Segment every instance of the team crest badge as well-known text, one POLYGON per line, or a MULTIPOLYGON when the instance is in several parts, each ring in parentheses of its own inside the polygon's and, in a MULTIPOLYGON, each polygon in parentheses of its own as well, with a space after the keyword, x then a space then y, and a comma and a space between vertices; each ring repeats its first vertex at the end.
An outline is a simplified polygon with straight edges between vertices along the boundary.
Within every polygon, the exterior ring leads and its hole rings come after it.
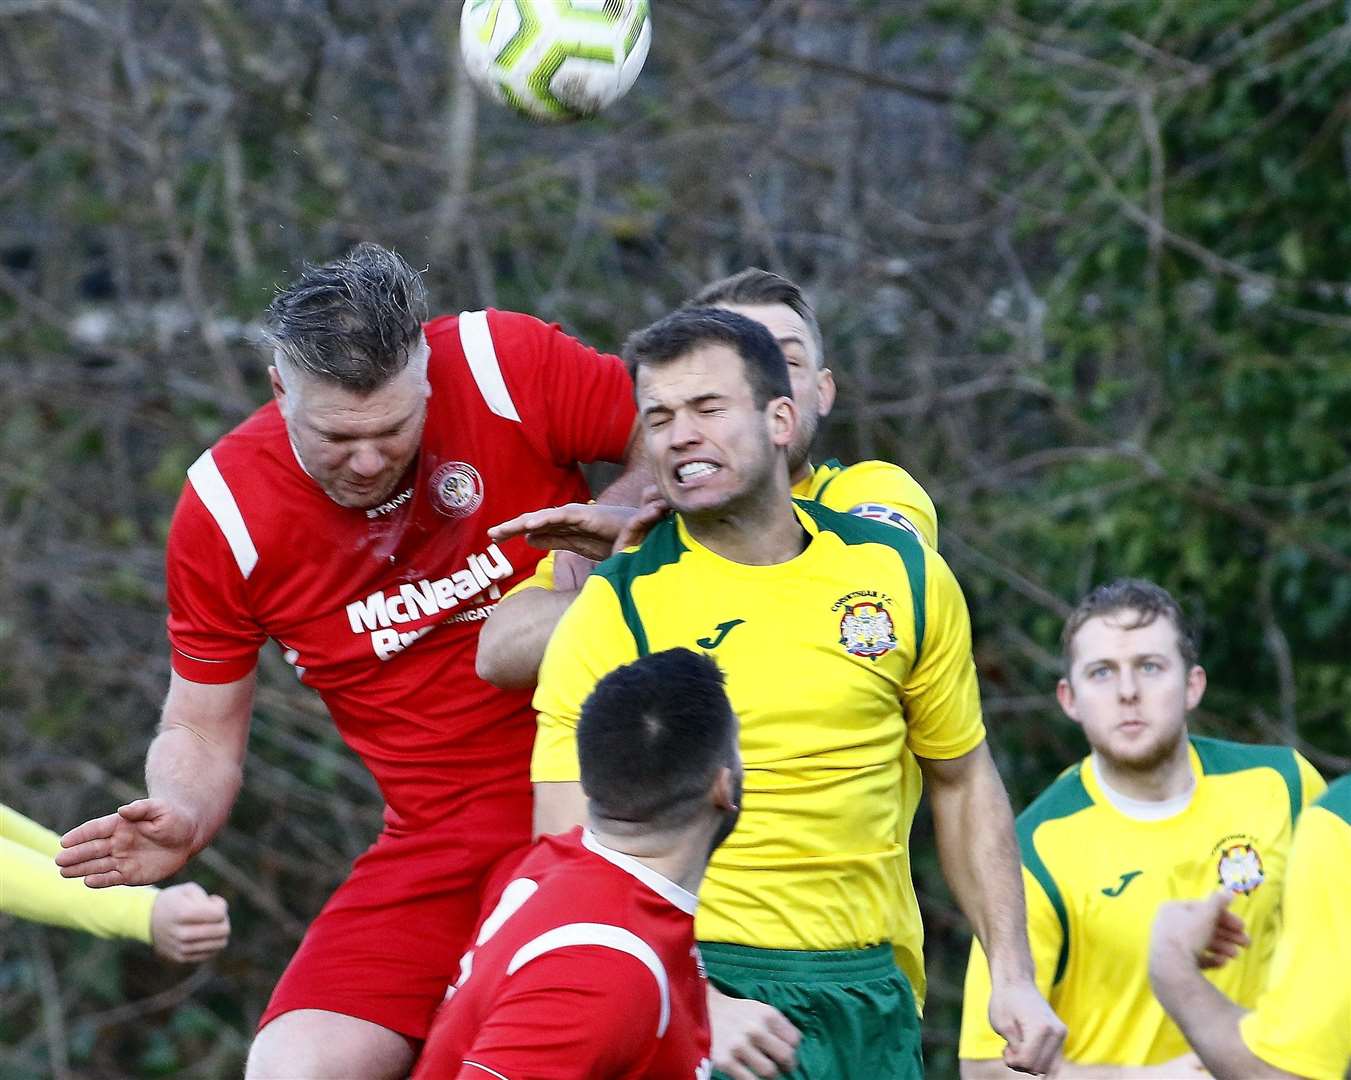
POLYGON ((1262 862, 1256 847, 1247 841, 1225 845, 1220 853, 1217 869, 1220 885, 1235 893, 1248 894, 1257 889, 1265 879, 1262 862))
POLYGON ((431 500, 434 507, 441 513, 454 518, 468 517, 476 511, 483 501, 484 487, 481 476, 473 466, 465 462, 455 461, 443 464, 433 474, 430 482, 431 500))
POLYGON ((869 592, 852 594, 836 602, 835 609, 842 610, 839 642, 849 654, 875 660, 897 646, 894 625, 886 604, 888 597, 869 592), (857 597, 857 602, 848 603, 857 597))

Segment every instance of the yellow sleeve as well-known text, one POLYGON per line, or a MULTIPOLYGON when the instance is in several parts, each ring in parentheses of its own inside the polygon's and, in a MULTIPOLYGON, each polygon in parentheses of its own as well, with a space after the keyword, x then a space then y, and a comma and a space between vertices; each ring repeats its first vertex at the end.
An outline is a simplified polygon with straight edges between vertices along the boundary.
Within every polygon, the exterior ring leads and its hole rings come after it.
MULTIPOLYGON (((967 1060, 990 1060, 1002 1058, 1005 1042, 990 1025, 988 1016, 991 982, 988 962, 978 940, 973 939, 965 981, 958 1057, 967 1060)), ((1063 942, 1063 929, 1051 903, 1037 879, 1024 866, 1022 873, 1027 906, 1029 939, 1036 972, 1036 983, 1043 996, 1050 1000, 1052 982, 1063 942)))
POLYGON ((532 575, 513 586, 505 595, 504 599, 529 588, 540 588, 550 590, 554 589, 554 569, 556 552, 551 549, 537 565, 532 575))
POLYGON ((931 497, 902 467, 883 461, 865 461, 843 469, 832 477, 818 495, 818 501, 829 508, 840 512, 857 514, 901 525, 875 512, 868 512, 869 506, 898 512, 930 548, 937 549, 938 533, 937 511, 931 497))
POLYGON ((907 727, 907 744, 917 756, 933 759, 953 759, 977 747, 985 738, 976 672, 972 654, 970 620, 963 594, 947 563, 934 550, 925 548, 925 628, 919 660, 900 689, 907 727))
POLYGON ((1302 808, 1306 808, 1319 798, 1327 789, 1327 783, 1315 767, 1301 754, 1295 752, 1296 763, 1301 777, 1303 802, 1302 808))
POLYGON ((123 937, 150 943, 150 917, 157 890, 152 887, 117 886, 97 890, 88 888, 81 880, 63 878, 52 858, 60 846, 58 836, 9 808, 0 806, 0 910, 29 921, 86 931, 100 937, 123 937))
POLYGON ((1240 1021, 1240 1035, 1252 1053, 1274 1067, 1314 1080, 1341 1080, 1351 1063, 1351 929, 1347 897, 1351 895, 1351 824, 1323 807, 1313 806, 1302 815, 1291 850, 1284 890, 1284 930, 1278 941, 1266 988, 1255 1009, 1240 1021))
POLYGON ((534 782, 578 781, 580 777, 576 747, 576 729, 582 705, 598 681, 612 670, 637 658, 636 644, 622 614, 615 590, 604 574, 590 575, 575 601, 567 609, 550 638, 542 663, 533 704, 538 713, 536 738, 531 762, 531 777, 534 782))
POLYGON ((50 830, 7 806, 0 804, 0 837, 46 856, 54 856, 60 849, 59 836, 50 830))

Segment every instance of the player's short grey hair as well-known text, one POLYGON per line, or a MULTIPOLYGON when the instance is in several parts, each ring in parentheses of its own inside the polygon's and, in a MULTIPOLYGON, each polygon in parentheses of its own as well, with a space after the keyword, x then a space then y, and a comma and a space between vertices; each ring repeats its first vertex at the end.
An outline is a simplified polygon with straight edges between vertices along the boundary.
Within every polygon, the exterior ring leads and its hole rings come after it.
POLYGON ((1062 661, 1065 677, 1069 677, 1073 660, 1072 647, 1074 637, 1086 622, 1093 618, 1132 613, 1136 618, 1125 627, 1131 629, 1149 625, 1161 616, 1169 620, 1177 631, 1179 651, 1188 670, 1199 662, 1199 646, 1198 635, 1185 616, 1179 604, 1167 590, 1152 582, 1142 579, 1124 578, 1096 587, 1077 604, 1066 621, 1061 635, 1062 661))
POLYGON ((824 352, 822 334, 811 303, 800 286, 782 275, 756 267, 748 267, 738 272, 707 284, 681 305, 686 308, 734 305, 762 305, 781 304, 787 306, 803 320, 815 345, 817 367, 824 366, 824 352))
POLYGON ((278 293, 265 313, 262 339, 270 347, 284 385, 290 392, 297 374, 335 384, 362 395, 380 388, 411 365, 422 364, 424 380, 427 355, 422 325, 427 316, 426 292, 419 274, 396 252, 366 241, 335 261, 321 265, 306 265, 299 279, 278 293))

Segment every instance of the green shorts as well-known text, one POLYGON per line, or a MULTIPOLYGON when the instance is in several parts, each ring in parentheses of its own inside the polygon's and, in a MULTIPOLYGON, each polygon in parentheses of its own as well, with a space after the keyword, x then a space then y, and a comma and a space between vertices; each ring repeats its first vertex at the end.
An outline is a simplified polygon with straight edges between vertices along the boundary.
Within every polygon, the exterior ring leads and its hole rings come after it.
POLYGON ((892 948, 886 944, 854 951, 794 951, 765 949, 715 942, 698 944, 712 984, 728 995, 762 1001, 778 1008, 802 1033, 797 1068, 787 1076, 793 1080, 857 1080, 864 1077, 892 1080, 924 1080, 919 1021, 912 990, 905 975, 896 967, 892 948))

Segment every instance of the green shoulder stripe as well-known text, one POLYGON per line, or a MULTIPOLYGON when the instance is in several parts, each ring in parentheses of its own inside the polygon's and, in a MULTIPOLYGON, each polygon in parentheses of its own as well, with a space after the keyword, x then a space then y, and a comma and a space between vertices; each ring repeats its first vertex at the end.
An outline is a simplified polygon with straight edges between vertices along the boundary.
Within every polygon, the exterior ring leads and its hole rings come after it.
POLYGON ((1053 986, 1062 980, 1068 963, 1070 940, 1070 927, 1064 899, 1053 876, 1038 852, 1034 840, 1036 830, 1047 822, 1071 816, 1094 805, 1081 779, 1082 761, 1068 769, 1019 815, 1016 822, 1016 831, 1023 864, 1042 886, 1056 913, 1062 929, 1062 940, 1053 981, 1053 986))
POLYGON ((1291 824, 1298 819, 1303 803, 1302 778, 1293 749, 1285 746, 1246 744, 1193 735, 1190 741, 1196 750, 1201 763, 1203 773, 1207 775, 1220 775, 1267 767, 1277 772, 1283 778, 1289 796, 1291 824))
POLYGON ((1313 804, 1337 816, 1351 826, 1351 773, 1332 782, 1324 793, 1313 804))
POLYGON ((646 656, 650 652, 644 625, 632 596, 632 584, 637 578, 653 574, 668 565, 674 564, 687 549, 678 536, 674 515, 668 515, 651 530, 645 540, 636 550, 615 555, 600 564, 594 572, 609 581, 616 592, 625 621, 634 639, 638 656, 646 656))
POLYGON ((829 487, 845 468, 839 460, 835 458, 831 458, 823 463, 823 468, 835 470, 832 474, 821 487, 811 498, 818 500, 822 499, 826 490, 829 487))
POLYGON ((902 529, 880 522, 832 510, 814 500, 795 499, 796 504, 812 517, 820 529, 836 534, 845 544, 879 544, 897 551, 905 568, 911 591, 916 648, 914 662, 918 664, 924 641, 926 621, 926 574, 924 550, 920 540, 907 529, 902 529))

